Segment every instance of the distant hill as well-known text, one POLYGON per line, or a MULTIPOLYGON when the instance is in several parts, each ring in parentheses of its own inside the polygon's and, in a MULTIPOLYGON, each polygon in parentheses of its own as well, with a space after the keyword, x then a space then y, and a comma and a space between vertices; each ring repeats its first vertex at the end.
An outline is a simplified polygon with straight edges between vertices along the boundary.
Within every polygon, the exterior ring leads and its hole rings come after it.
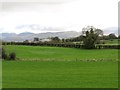
MULTIPOLYGON (((19 34, 13 33, 0 33, 0 36, 2 35, 2 39, 1 36, 0 39, 4 41, 16 41, 21 42, 26 40, 33 41, 34 37, 37 37, 41 39, 46 38, 53 37, 57 36, 62 39, 63 38, 69 38, 76 37, 82 34, 80 33, 82 32, 70 31, 67 31, 63 32, 53 32, 39 33, 35 34, 37 33, 27 32, 23 32, 19 34)), ((118 35, 118 28, 116 27, 108 27, 110 28, 102 29, 105 35, 107 35, 111 33, 113 33, 117 35, 118 35)))
POLYGON ((17 35, 21 36, 30 35, 35 34, 31 32, 24 32, 17 35))
POLYGON ((2 35, 2 40, 7 41, 18 41, 19 42, 27 40, 32 41, 33 41, 34 37, 37 37, 41 39, 44 38, 46 38, 58 36, 60 38, 69 38, 76 37, 80 35, 80 32, 71 31, 68 31, 64 32, 53 32, 39 33, 37 34, 29 32, 24 32, 19 34, 11 33, 1 33, 0 35, 2 35))
POLYGON ((18 35, 15 33, 0 33, 0 36, 2 36, 2 38, 10 37, 18 35))

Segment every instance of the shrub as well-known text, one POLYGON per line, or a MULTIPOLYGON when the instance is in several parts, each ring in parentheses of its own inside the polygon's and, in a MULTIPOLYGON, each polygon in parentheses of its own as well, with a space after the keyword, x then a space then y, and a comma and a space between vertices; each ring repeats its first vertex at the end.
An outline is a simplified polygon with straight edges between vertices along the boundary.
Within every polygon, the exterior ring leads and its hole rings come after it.
POLYGON ((102 44, 105 44, 105 42, 102 42, 102 44))
POLYGON ((13 52, 9 54, 9 60, 15 60, 16 58, 16 53, 13 52))
POLYGON ((2 59, 8 59, 8 56, 4 48, 2 48, 2 59))
POLYGON ((12 52, 13 53, 9 53, 9 56, 5 50, 6 49, 2 47, 2 59, 5 60, 16 60, 16 53, 12 52))

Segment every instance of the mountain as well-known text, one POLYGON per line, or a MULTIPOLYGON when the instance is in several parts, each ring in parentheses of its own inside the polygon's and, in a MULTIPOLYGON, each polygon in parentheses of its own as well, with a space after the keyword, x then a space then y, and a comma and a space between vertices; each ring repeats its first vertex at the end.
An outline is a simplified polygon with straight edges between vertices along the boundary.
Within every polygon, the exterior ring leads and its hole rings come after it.
MULTIPOLYGON (((53 32, 39 33, 35 34, 37 33, 27 32, 23 32, 19 34, 13 33, 0 33, 0 40, 7 41, 14 41, 21 42, 26 40, 33 41, 34 38, 37 37, 41 39, 45 38, 54 37, 56 36, 62 39, 63 38, 69 38, 76 37, 82 34, 80 32, 72 31, 66 31, 64 32, 53 32), (2 34, 2 39, 1 37, 2 34)), ((116 27, 111 27, 103 29, 102 29, 105 35, 107 35, 111 33, 113 33, 117 35, 118 35, 118 28, 116 27)))
POLYGON ((2 38, 11 37, 12 36, 16 36, 18 34, 14 33, 0 33, 0 36, 2 36, 2 38))
POLYGON ((35 34, 31 32, 24 32, 17 35, 21 36, 30 35, 35 34))
POLYGON ((12 41, 21 42, 26 40, 33 41, 34 38, 37 37, 41 39, 44 38, 55 37, 56 36, 62 39, 63 38, 69 38, 76 37, 80 35, 80 32, 70 31, 67 31, 63 32, 53 32, 39 33, 35 34, 35 33, 28 32, 24 32, 19 34, 11 33, 1 33, 2 37, 2 40, 5 41, 12 41))

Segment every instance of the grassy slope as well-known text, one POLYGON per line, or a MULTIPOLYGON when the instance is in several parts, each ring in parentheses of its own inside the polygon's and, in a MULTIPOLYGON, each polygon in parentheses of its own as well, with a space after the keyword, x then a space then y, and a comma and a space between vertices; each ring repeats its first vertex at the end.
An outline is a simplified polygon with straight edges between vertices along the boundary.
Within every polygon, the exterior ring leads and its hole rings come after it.
POLYGON ((31 60, 56 60, 54 61, 59 60, 77 60, 75 59, 80 60, 85 60, 89 59, 87 60, 95 59, 100 60, 98 59, 110 60, 114 60, 118 59, 118 50, 116 49, 111 49, 101 50, 103 49, 99 50, 87 50, 79 49, 69 48, 53 47, 47 47, 43 46, 45 47, 35 46, 6 46, 7 51, 12 52, 12 51, 16 52, 18 59, 19 57, 22 61, 22 59, 31 60))
POLYGON ((118 84, 118 78, 117 67, 117 63, 115 62, 72 62, 74 61, 68 62, 67 61, 61 62, 36 62, 24 61, 16 62, 12 61, 10 62, 3 62, 3 87, 6 88, 14 87, 21 88, 48 88, 71 88, 92 88, 113 88, 118 87, 117 82, 118 84))

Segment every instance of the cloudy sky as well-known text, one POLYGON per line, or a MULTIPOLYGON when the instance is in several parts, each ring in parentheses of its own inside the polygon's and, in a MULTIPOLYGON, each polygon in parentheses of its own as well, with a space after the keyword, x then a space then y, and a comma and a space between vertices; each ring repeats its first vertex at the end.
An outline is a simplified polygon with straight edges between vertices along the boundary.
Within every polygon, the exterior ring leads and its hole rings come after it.
POLYGON ((47 32, 66 31, 81 31, 83 27, 89 26, 93 26, 97 28, 103 29, 111 27, 117 27, 118 23, 118 1, 120 0, 1 0, 0 3, 0 32, 13 32, 17 33, 26 32, 32 32, 36 33, 47 32))

